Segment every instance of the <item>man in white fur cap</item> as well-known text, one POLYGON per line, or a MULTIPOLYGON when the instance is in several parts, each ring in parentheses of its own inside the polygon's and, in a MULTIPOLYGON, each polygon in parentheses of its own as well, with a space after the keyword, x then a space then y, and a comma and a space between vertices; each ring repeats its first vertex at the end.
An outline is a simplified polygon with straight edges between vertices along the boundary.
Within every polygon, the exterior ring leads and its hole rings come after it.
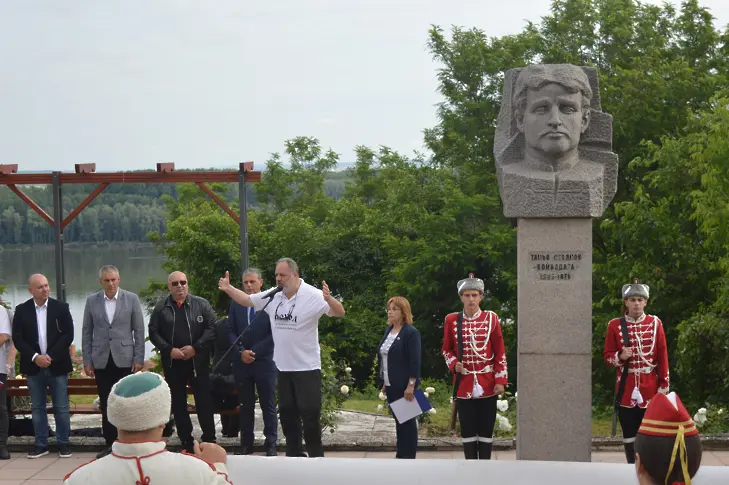
POLYGON ((623 309, 622 316, 611 320, 607 327, 604 349, 604 359, 608 365, 617 369, 615 403, 615 411, 621 425, 626 459, 628 463, 635 463, 634 443, 649 402, 659 393, 667 394, 669 390, 669 367, 666 338, 661 320, 657 316, 647 315, 644 311, 649 299, 649 287, 635 278, 632 284, 626 284, 622 286, 623 309))
POLYGON ((119 440, 113 443, 111 454, 81 466, 67 476, 64 483, 68 485, 93 484, 115 485, 168 483, 201 484, 233 484, 227 479, 226 452, 222 447, 212 443, 194 443, 195 455, 173 453, 166 450, 166 444, 162 439, 163 429, 169 418, 171 405, 170 389, 164 379, 156 373, 144 372, 126 376, 114 385, 108 399, 108 419, 118 430, 119 440))

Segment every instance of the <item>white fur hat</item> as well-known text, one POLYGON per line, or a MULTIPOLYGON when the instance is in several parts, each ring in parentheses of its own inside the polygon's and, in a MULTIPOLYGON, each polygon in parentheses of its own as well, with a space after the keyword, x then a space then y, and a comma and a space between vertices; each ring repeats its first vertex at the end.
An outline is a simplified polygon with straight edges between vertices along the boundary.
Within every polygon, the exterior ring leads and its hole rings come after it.
POLYGON ((482 279, 476 278, 473 273, 469 273, 469 277, 461 280, 457 283, 458 296, 462 296, 464 292, 470 290, 474 290, 479 291, 482 295, 484 292, 484 283, 482 279))
POLYGON ((149 430, 165 424, 169 421, 171 406, 171 395, 168 385, 160 375, 150 372, 141 372, 124 377, 113 386, 108 399, 107 411, 109 422, 119 429, 126 431, 140 431, 149 430))
POLYGON ((624 284, 621 291, 622 295, 622 299, 626 299, 632 296, 641 297, 645 298, 647 301, 649 298, 649 286, 644 284, 640 284, 638 278, 635 278, 633 284, 624 284))

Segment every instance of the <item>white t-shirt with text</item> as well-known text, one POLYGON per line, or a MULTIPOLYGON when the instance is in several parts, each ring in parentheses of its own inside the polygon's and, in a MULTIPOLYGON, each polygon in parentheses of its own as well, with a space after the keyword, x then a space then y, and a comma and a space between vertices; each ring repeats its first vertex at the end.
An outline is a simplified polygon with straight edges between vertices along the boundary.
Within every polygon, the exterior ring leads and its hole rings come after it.
MULTIPOLYGON (((320 347, 318 337, 318 325, 319 319, 330 311, 329 304, 324 300, 322 291, 306 283, 300 278, 300 286, 296 294, 290 299, 282 292, 277 293, 265 310, 270 317, 272 333, 274 344, 274 361, 279 371, 301 371, 316 370, 321 368, 320 347)), ((256 311, 260 311, 269 300, 263 297, 267 291, 250 295, 256 311)))

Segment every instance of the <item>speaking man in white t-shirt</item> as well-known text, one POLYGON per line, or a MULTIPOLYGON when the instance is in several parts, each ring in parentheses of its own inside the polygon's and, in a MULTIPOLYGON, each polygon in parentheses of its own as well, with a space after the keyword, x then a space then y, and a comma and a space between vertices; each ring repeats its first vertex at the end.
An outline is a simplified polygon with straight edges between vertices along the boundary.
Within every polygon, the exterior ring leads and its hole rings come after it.
POLYGON ((250 295, 230 285, 229 273, 219 280, 219 289, 225 292, 236 302, 247 307, 254 307, 257 312, 264 309, 270 317, 274 347, 274 359, 278 372, 278 398, 281 426, 287 442, 286 456, 307 456, 302 449, 302 426, 308 457, 323 457, 320 420, 321 410, 321 361, 318 334, 318 322, 322 315, 333 317, 344 317, 345 311, 341 303, 330 294, 327 284, 323 280, 322 291, 306 283, 299 276, 298 264, 290 258, 282 258, 277 263, 275 273, 277 288, 250 295))

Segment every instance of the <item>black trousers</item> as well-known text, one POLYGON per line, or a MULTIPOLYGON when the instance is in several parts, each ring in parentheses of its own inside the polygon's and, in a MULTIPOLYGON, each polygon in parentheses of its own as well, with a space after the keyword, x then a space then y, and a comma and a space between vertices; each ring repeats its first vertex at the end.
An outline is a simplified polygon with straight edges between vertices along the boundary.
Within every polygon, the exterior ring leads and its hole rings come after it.
MULTIPOLYGON (((264 446, 267 450, 276 446, 278 435, 278 424, 276 404, 276 370, 274 366, 269 369, 245 369, 236 373, 236 378, 240 403, 240 413, 241 447, 252 447, 254 440, 254 416, 256 396, 257 391, 263 419, 265 440, 264 446)), ((255 363, 248 366, 255 366, 255 363)))
POLYGON ((197 414, 202 431, 201 440, 205 442, 215 442, 216 438, 212 399, 211 383, 209 377, 209 368, 196 364, 197 375, 193 374, 193 361, 173 360, 170 367, 164 369, 165 379, 171 391, 172 410, 178 435, 183 444, 190 444, 193 440, 192 433, 193 429, 187 406, 187 395, 186 388, 189 381, 193 392, 197 414))
POLYGON ((629 408, 620 406, 618 416, 621 426, 627 463, 635 463, 635 454, 634 447, 635 439, 645 413, 645 408, 635 407, 629 408))
MULTIPOLYGON (((224 396, 213 391, 213 409, 214 413, 220 414, 220 418, 223 436, 230 437, 237 437, 239 432, 239 420, 238 416, 229 414, 222 414, 221 411, 232 410, 237 409, 239 402, 238 395, 232 395, 224 396)), ((213 384, 213 390, 215 390, 213 384)))
POLYGON ((278 372, 278 394, 280 418, 282 429, 286 439, 286 456, 302 456, 302 427, 307 451, 309 457, 324 457, 321 435, 321 427, 320 423, 322 402, 321 383, 321 370, 311 370, 310 371, 278 372))
POLYGON ((110 353, 106 367, 103 369, 94 369, 96 379, 97 389, 100 400, 100 406, 102 413, 102 429, 104 438, 107 446, 111 446, 112 443, 118 439, 118 433, 116 427, 108 421, 107 412, 107 404, 109 395, 114 384, 123 378, 131 374, 131 368, 121 368, 117 367, 110 353))
POLYGON ((457 408, 461 431, 462 440, 464 447, 464 454, 466 459, 490 459, 493 440, 493 431, 495 427, 497 395, 485 398, 467 399, 458 399, 457 408))
MULTIPOLYGON (((417 450, 418 438, 418 428, 417 417, 401 423, 395 417, 396 435, 396 458, 405 459, 415 459, 417 450)), ((386 389, 386 396, 389 404, 390 403, 404 397, 404 389, 398 389, 388 386, 386 389)))
MULTIPOLYGON (((0 373, 0 380, 3 384, 0 390, 0 446, 6 446, 9 432, 9 421, 7 405, 8 402, 7 397, 7 374, 0 373)), ((0 365, 5 365, 5 362, 0 362, 0 365)))

